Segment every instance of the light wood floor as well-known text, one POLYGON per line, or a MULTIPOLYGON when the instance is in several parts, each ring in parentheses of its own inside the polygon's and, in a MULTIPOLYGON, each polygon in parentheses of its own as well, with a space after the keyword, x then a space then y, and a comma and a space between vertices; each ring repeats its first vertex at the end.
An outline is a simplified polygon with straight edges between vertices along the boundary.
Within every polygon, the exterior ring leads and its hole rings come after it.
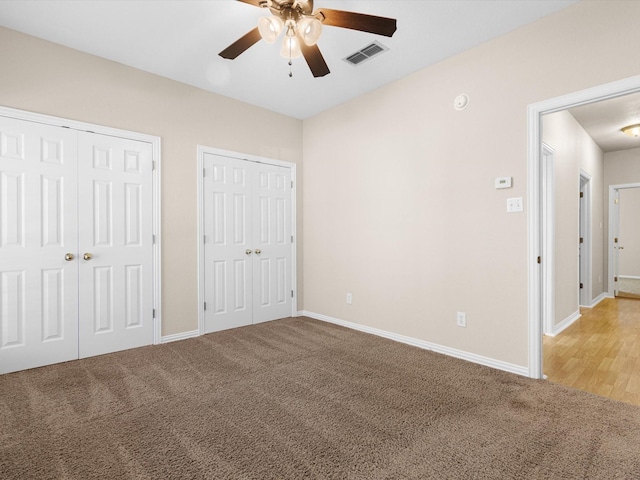
POLYGON ((543 342, 544 372, 550 381, 640 406, 640 300, 635 299, 617 298, 604 300, 592 309, 581 309, 582 317, 572 325, 555 337, 545 336, 543 342))

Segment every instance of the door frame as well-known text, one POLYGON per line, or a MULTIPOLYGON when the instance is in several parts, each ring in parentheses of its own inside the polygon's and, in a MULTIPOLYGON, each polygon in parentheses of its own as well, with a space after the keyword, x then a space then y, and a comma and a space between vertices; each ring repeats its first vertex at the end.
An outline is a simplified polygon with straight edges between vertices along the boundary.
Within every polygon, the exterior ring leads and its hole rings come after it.
POLYGON ((554 276, 555 254, 555 158, 554 160, 555 150, 551 146, 543 142, 541 148, 541 174, 543 180, 541 184, 541 220, 546 229, 542 233, 541 245, 542 255, 548 260, 541 264, 541 287, 544 295, 548 300, 541 311, 542 319, 543 334, 553 334, 555 326, 555 280, 554 276))
POLYGON ((622 189, 640 188, 640 183, 632 183, 628 184, 623 184, 609 185, 609 194, 608 205, 609 209, 608 242, 608 294, 611 298, 615 296, 615 288, 614 278, 615 274, 614 255, 616 254, 615 249, 615 244, 614 239, 617 233, 616 232, 619 227, 619 208, 616 210, 615 201, 616 193, 622 189))
POLYGON ((549 300, 543 292, 541 263, 547 262, 547 268, 553 271, 553 266, 546 258, 542 258, 543 235, 547 234, 549 226, 542 223, 542 191, 543 179, 541 166, 542 160, 542 115, 560 111, 577 106, 640 92, 640 75, 617 81, 527 105, 527 153, 528 200, 530 207, 528 211, 528 241, 527 250, 528 284, 528 377, 543 379, 542 358, 543 313, 549 300))
POLYGON ((206 334, 205 325, 204 305, 205 293, 204 236, 204 154, 218 155, 245 161, 265 164, 282 167, 289 168, 293 185, 291 191, 291 231, 295 241, 291 245, 291 283, 293 291, 291 306, 291 316, 295 317, 297 313, 297 299, 298 295, 297 276, 297 247, 298 239, 296 219, 297 178, 296 173, 296 164, 289 162, 201 145, 197 145, 197 266, 198 288, 197 296, 198 328, 198 335, 206 334))
POLYGON ((26 121, 67 128, 149 143, 152 147, 152 160, 153 164, 152 177, 153 198, 152 202, 153 246, 153 344, 161 344, 162 311, 161 306, 161 209, 161 142, 160 137, 74 120, 0 106, 0 116, 26 121))
POLYGON ((583 283, 583 288, 578 290, 578 306, 591 307, 593 302, 592 293, 592 202, 592 196, 591 175, 582 169, 580 169, 579 180, 580 191, 584 191, 583 203, 579 209, 580 220, 579 221, 579 234, 583 234, 582 253, 580 256, 579 275, 579 282, 583 283))

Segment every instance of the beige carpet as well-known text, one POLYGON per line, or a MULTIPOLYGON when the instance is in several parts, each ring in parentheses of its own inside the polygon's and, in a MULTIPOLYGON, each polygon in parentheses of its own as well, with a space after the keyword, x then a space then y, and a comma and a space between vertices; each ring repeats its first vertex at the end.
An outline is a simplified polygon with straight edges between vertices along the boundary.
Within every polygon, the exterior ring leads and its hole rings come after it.
POLYGON ((0 479, 9 479, 339 479, 586 479, 640 478, 640 412, 639 408, 545 382, 531 380, 310 319, 287 319, 182 341, 0 376, 0 479))

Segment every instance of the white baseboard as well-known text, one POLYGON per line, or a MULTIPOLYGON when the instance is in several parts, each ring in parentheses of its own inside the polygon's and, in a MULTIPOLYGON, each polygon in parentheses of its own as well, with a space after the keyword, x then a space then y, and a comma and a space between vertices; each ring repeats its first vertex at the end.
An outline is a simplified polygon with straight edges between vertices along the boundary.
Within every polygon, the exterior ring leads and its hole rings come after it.
POLYGON ((348 328, 368 333, 403 343, 471 362, 524 376, 529 376, 529 371, 527 367, 516 365, 460 350, 436 344, 418 339, 355 323, 342 320, 308 311, 299 311, 298 316, 306 316, 315 319, 339 325, 348 328))
POLYGON ((618 275, 618 278, 631 279, 639 280, 640 278, 640 276, 634 276, 622 275, 618 275))
POLYGON ((556 325, 554 327, 552 332, 546 335, 554 337, 563 331, 571 325, 577 320, 581 317, 580 311, 578 310, 572 314, 556 325))
POLYGON ((590 306, 590 308, 593 308, 605 299, 608 298, 610 298, 607 292, 603 292, 597 297, 593 300, 590 306))
POLYGON ((200 336, 199 330, 195 330, 191 331, 185 332, 164 336, 161 337, 161 344, 166 343, 182 340, 195 337, 200 336))

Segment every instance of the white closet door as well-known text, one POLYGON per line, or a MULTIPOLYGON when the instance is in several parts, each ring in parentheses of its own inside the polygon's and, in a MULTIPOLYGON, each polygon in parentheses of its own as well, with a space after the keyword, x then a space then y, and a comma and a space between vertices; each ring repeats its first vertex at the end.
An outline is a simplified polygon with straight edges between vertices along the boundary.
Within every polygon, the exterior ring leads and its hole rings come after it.
POLYGON ((267 165, 257 163, 254 168, 254 178, 253 201, 254 208, 253 223, 254 266, 253 295, 253 323, 257 323, 291 316, 291 233, 291 177, 289 168, 267 165))
POLYGON ((77 257, 77 235, 76 185, 77 131, 0 117, 0 374, 74 359, 78 357, 77 334, 77 257))
POLYGON ((204 250, 205 332, 212 332, 291 316, 291 190, 291 178, 290 169, 206 153, 204 157, 204 250))
POLYGON ((153 339, 152 206, 152 148, 149 143, 90 133, 79 132, 79 233, 79 342, 80 358, 152 344, 153 339))
POLYGON ((205 329, 207 333, 252 324, 252 273, 253 247, 251 235, 251 201, 252 163, 240 160, 211 154, 205 154, 203 163, 205 171, 204 179, 205 281, 205 297, 207 305, 205 312, 205 329))

